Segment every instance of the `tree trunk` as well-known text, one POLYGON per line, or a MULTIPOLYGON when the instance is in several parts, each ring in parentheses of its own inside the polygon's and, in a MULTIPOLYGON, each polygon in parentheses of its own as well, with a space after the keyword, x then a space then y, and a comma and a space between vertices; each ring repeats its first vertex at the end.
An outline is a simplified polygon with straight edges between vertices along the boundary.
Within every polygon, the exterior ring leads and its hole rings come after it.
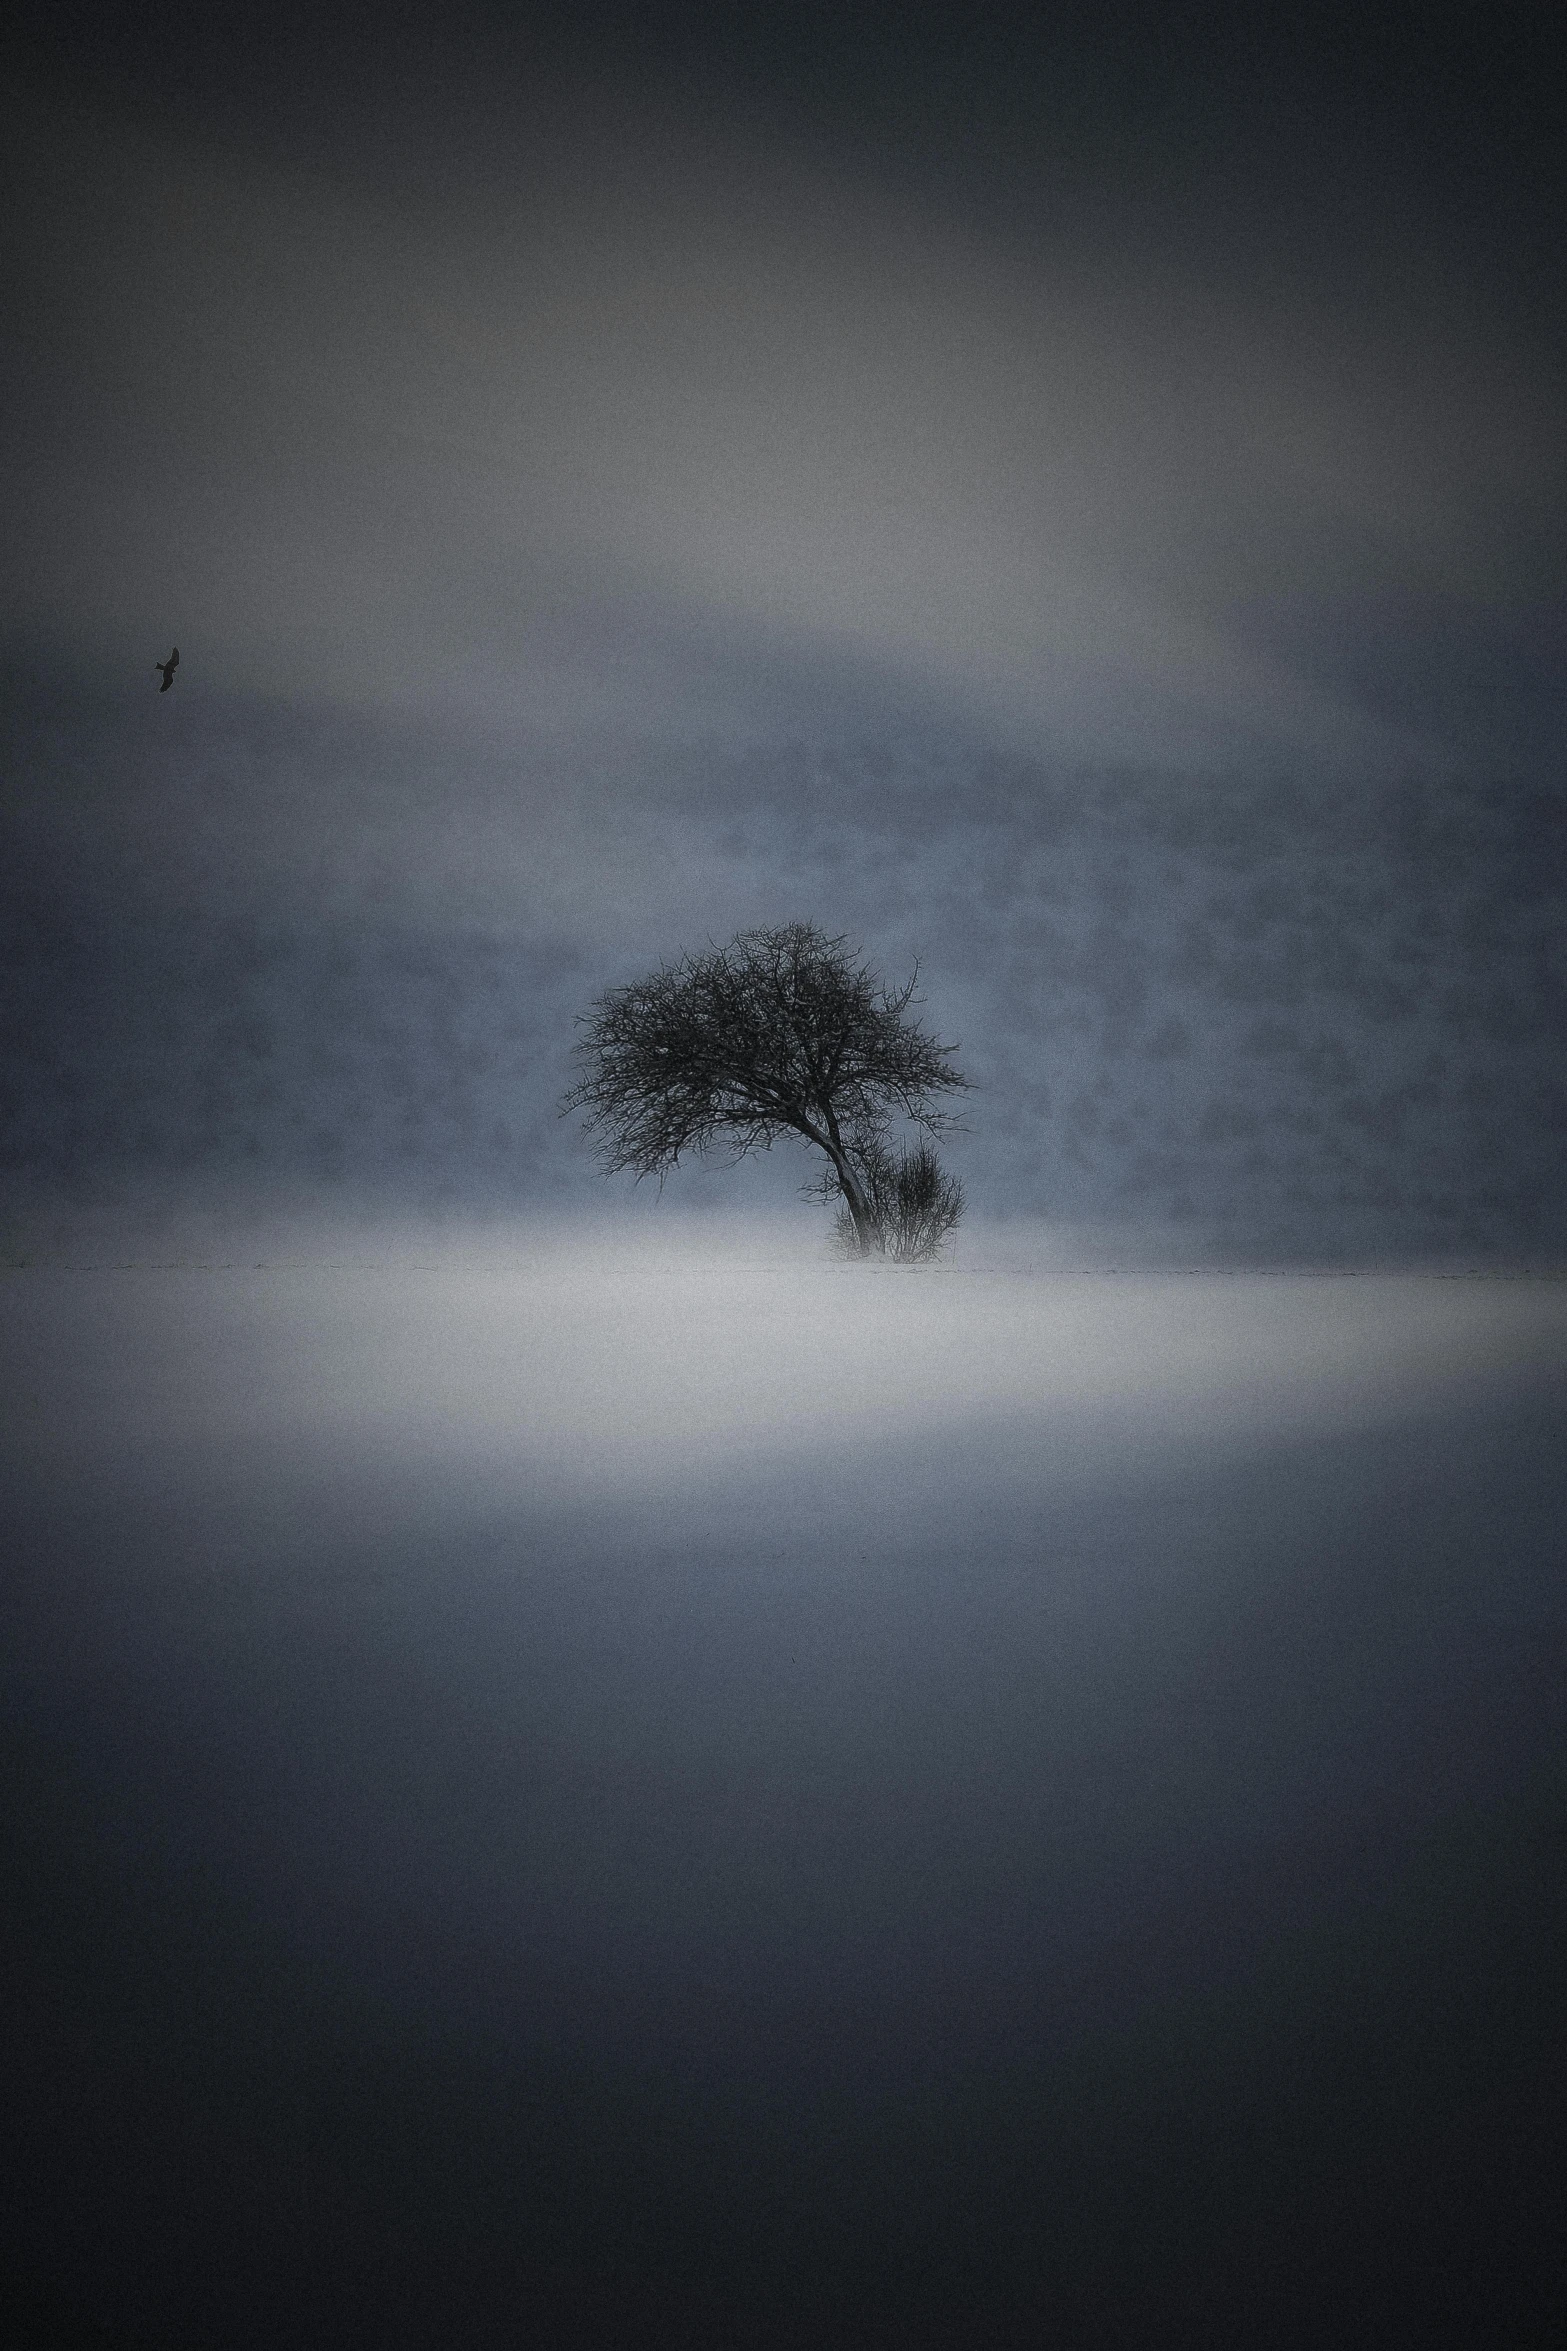
POLYGON ((844 1169, 840 1168, 839 1178, 858 1239, 860 1257, 868 1257, 874 1253, 876 1242, 876 1230, 874 1218, 863 1190, 856 1179, 844 1169))
POLYGON ((877 1242, 876 1223, 869 1199, 840 1141, 835 1137, 827 1146, 836 1172, 841 1192, 853 1223, 859 1246, 858 1254, 863 1258, 873 1255, 877 1242))
POLYGON ((859 1256, 868 1257, 876 1251, 879 1239, 875 1217, 870 1200, 856 1172, 830 1106, 820 1127, 804 1116, 791 1121, 805 1138, 825 1152, 831 1161, 856 1234, 859 1256))

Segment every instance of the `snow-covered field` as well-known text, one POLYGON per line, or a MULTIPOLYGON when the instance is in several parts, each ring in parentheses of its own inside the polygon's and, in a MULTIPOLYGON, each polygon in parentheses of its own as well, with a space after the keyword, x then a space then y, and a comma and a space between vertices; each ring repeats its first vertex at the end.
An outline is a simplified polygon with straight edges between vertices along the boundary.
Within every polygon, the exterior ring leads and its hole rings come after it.
POLYGON ((940 1266, 838 1265, 785 1229, 756 1240, 742 1227, 579 1233, 557 1226, 478 1235, 275 1234, 233 1253, 45 1264, 11 1270, 6 1303, 14 1401, 41 1446, 66 1446, 74 1476, 133 1473, 133 1461, 199 1478, 278 1455, 323 1474, 456 1477, 490 1500, 651 1503, 778 1472, 809 1480, 857 1471, 871 1512, 910 1485, 966 1511, 1005 1485, 1027 1487, 1063 1447, 1103 1464, 1173 1441, 1221 1453, 1271 1437, 1370 1430, 1560 1368, 1567 1359, 1567 1281, 1399 1272, 1328 1274, 1082 1269, 1012 1236, 940 1266))
POLYGON ((834 1266, 790 1230, 276 1234, 242 1252, 13 1268, 0 1276, 7 1568, 5 1690, 29 1911, 13 2147, 36 2241, 80 2266, 85 2310, 181 2230, 198 2323, 231 2340, 239 2301, 303 2340, 287 2280, 314 2263, 322 2340, 390 2341, 411 2294, 459 2338, 490 2342, 497 2278, 542 2328, 671 2326, 685 2342, 905 2342, 960 2310, 1001 2342, 1021 2298, 1087 2343, 1114 2295, 1205 2313, 1207 2341, 1272 2340, 1297 2306, 1337 2326, 1372 2249, 1345 2216, 1397 2191, 1408 2245, 1382 2242, 1383 2272, 1418 2291, 1421 2251, 1479 2231, 1486 2196, 1525 2200, 1512 2156, 1547 2019, 1543 1977, 1567 1700, 1567 1594, 1561 1570, 1567 1282, 1473 1277, 1073 1270, 1059 1249, 991 1236, 940 1268, 834 1266))

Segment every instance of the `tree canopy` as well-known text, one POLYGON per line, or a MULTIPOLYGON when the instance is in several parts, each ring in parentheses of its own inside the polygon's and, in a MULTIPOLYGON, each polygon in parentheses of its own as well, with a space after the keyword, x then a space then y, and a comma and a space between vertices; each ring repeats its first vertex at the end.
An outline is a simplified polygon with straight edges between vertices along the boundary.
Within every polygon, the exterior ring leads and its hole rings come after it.
MULTIPOLYGON (((884 1142, 893 1115, 900 1112, 933 1137, 959 1123, 939 1099, 969 1085, 951 1063, 956 1047, 938 1043, 908 1016, 919 971, 901 989, 887 990, 845 943, 807 922, 740 933, 730 944, 679 961, 596 999, 577 1050, 584 1074, 563 1100, 562 1112, 583 1108, 604 1170, 664 1177, 686 1154, 723 1146, 737 1159, 793 1133, 823 1152, 829 1162, 822 1189, 842 1195, 857 1253, 867 1254, 884 1243, 886 1220, 878 1205, 896 1192, 896 1169, 884 1142)), ((948 1183, 951 1227, 961 1209, 961 1190, 948 1183)), ((929 1195, 928 1151, 917 1179, 929 1195)))

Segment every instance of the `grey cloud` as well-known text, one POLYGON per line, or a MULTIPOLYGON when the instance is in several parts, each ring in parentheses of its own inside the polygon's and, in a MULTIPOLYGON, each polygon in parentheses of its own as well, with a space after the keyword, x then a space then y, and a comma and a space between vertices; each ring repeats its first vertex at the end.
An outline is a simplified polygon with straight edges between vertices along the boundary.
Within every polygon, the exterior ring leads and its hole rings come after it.
MULTIPOLYGON (((1201 768, 1221 744, 1252 757, 1272 744, 1387 769, 1487 734, 1425 628, 1398 663, 1364 662, 1354 612, 1401 589, 1525 612, 1559 591, 1562 407, 1548 370, 1460 305, 1397 308, 1308 286, 1272 303, 1111 243, 1020 241, 786 141, 695 137, 669 112, 523 121, 507 155, 452 149, 446 182, 330 170, 32 101, 10 107, 19 171, 8 261, 27 323, 12 416, 10 626, 45 624, 104 662, 150 629, 182 627, 191 677, 476 724, 744 734, 770 669, 787 701, 835 661, 894 699, 941 693, 993 727, 1082 758, 1112 748, 1201 768), (1418 676, 1434 657, 1454 690, 1433 699, 1418 676)), ((1556 673, 1513 701, 1540 710, 1556 673)))

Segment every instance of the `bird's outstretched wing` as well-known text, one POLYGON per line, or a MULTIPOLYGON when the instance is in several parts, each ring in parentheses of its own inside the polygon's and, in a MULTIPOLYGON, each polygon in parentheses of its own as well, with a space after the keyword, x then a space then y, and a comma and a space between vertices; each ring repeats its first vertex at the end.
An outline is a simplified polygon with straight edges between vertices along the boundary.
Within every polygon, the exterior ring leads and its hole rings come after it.
POLYGON ((153 665, 154 669, 160 673, 162 678, 160 692, 166 692, 171 688, 173 681, 173 673, 179 662, 179 651, 175 645, 167 662, 158 662, 153 665))

